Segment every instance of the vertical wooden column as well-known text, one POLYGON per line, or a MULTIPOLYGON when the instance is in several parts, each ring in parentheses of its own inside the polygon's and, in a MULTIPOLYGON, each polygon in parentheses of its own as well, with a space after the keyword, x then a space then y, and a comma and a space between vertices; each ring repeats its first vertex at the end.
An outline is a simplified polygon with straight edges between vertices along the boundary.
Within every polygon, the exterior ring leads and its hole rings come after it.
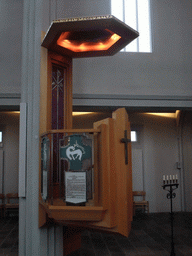
POLYGON ((46 130, 57 129, 72 129, 72 58, 66 56, 62 56, 52 52, 48 50, 48 65, 47 69, 48 73, 47 75, 48 79, 47 84, 47 103, 48 101, 47 110, 47 125, 46 130), (58 99, 58 106, 54 106, 57 102, 58 99), (60 80, 63 79, 63 81, 60 80), (61 94, 62 91, 62 96, 61 94))
MULTIPOLYGON (((47 123, 47 130, 72 129, 72 60, 70 57, 64 56, 59 55, 48 50, 48 80, 47 89, 48 93, 47 98, 48 103, 47 114, 48 118, 47 123)), ((62 139, 63 134, 53 134, 52 148, 53 152, 52 166, 53 166, 52 180, 53 184, 53 198, 58 198, 59 196, 59 162, 59 140, 62 139)))
MULTIPOLYGON (((41 85, 40 108, 40 134, 41 134, 49 130, 66 129, 72 129, 72 59, 66 56, 62 56, 52 52, 42 47, 41 52, 42 59, 41 66, 41 85)), ((53 158, 53 163, 54 170, 53 177, 54 189, 54 193, 57 194, 58 172, 59 167, 58 165, 59 159, 53 158)), ((53 136, 53 150, 56 151, 54 155, 60 155, 56 153, 59 149, 59 139, 61 139, 61 135, 57 134, 53 136)), ((40 221, 42 223, 42 217, 40 221)))
MULTIPOLYGON (((72 129, 72 59, 66 56, 62 56, 52 52, 42 47, 41 52, 41 78, 40 101, 40 134, 53 129, 72 129)), ((55 197, 58 193, 58 159, 53 158, 54 171, 53 175, 54 187, 54 193, 55 197)), ((46 223, 46 214, 42 207, 43 206, 39 206, 39 227, 46 223)), ((54 138, 54 150, 58 150, 58 140, 60 139, 57 134, 54 138)), ((40 199, 42 194, 39 194, 40 199)), ((39 185, 41 188, 41 181, 39 185)), ((39 180, 41 179, 39 175, 39 180)))
MULTIPOLYGON (((40 134, 41 134, 49 130, 66 129, 72 129, 72 59, 67 56, 62 56, 48 50, 42 47, 41 77, 40 117, 40 134)), ((68 255, 68 254, 81 246, 81 232, 75 228, 71 228, 67 226, 68 227, 63 227, 63 255, 68 255)), ((53 197, 58 197, 58 172, 57 159, 53 159, 53 163, 55 172, 53 173, 54 189, 54 193, 53 197)), ((47 221, 47 215, 41 204, 39 206, 39 226, 45 225, 47 221)), ((58 142, 60 138, 57 133, 53 139, 54 141, 53 150, 58 150, 58 142)), ((41 194, 39 194, 39 195, 41 199, 41 194)))

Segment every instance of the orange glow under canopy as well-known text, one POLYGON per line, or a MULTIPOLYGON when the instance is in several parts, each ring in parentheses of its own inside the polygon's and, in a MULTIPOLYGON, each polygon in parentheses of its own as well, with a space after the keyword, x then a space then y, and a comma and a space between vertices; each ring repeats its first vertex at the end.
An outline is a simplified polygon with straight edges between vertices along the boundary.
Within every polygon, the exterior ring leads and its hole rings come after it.
POLYGON ((57 44, 60 46, 70 50, 74 52, 79 52, 98 51, 102 51, 107 50, 118 41, 121 37, 118 35, 107 29, 103 30, 98 30, 86 31, 62 32, 58 40, 57 39, 57 44))

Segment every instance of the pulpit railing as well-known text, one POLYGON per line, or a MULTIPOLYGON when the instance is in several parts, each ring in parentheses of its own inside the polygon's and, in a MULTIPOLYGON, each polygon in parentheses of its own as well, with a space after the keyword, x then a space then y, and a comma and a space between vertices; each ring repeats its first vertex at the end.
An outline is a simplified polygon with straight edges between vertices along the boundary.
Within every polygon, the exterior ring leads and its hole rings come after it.
POLYGON ((94 168, 94 164, 95 158, 99 159, 99 155, 94 148, 97 143, 99 135, 101 131, 100 129, 67 129, 63 130, 51 130, 46 132, 41 135, 41 199, 43 204, 66 206, 78 206, 95 205, 99 204, 95 200, 94 195, 99 193, 94 191, 99 189, 94 185, 99 183, 97 179, 96 183, 95 180, 99 177, 97 168, 94 168))
POLYGON ((129 127, 127 114, 124 108, 116 111, 112 118, 108 118, 98 121, 93 124, 93 129, 78 129, 56 130, 47 131, 41 135, 41 156, 40 179, 39 204, 39 228, 53 222, 59 225, 65 225, 76 226, 114 232, 127 236, 131 227, 132 213, 132 194, 131 189, 132 185, 131 178, 131 161, 125 161, 124 155, 127 153, 129 158, 131 157, 130 150, 127 150, 128 137, 125 131, 129 127), (126 141, 122 141, 123 135, 126 141), (121 142, 125 142, 125 147, 121 142))

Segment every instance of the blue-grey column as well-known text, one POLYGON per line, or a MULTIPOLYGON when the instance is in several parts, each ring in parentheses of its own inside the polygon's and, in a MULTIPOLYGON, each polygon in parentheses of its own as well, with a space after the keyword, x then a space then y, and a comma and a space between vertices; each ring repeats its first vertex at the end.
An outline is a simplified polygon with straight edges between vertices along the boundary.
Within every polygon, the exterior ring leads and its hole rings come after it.
POLYGON ((19 198, 20 207, 19 212, 19 256, 31 256, 62 255, 62 228, 54 225, 52 227, 39 229, 38 224, 38 206, 39 184, 39 110, 40 78, 40 60, 41 38, 42 12, 43 0, 24 0, 23 11, 23 30, 22 53, 22 70, 21 93, 21 102, 27 104, 27 133, 26 154, 25 159, 20 159, 20 161, 26 161, 26 168, 25 173, 26 179, 25 196, 19 198))

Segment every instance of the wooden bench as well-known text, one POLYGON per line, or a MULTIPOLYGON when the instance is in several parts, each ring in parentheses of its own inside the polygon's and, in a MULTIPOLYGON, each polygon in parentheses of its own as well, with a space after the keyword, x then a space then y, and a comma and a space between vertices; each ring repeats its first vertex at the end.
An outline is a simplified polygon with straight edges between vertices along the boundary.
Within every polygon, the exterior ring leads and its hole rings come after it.
POLYGON ((136 209, 140 208, 141 209, 145 212, 146 210, 148 214, 149 212, 149 202, 145 200, 146 192, 144 191, 133 191, 133 215, 135 215, 136 209), (135 200, 135 197, 138 197, 136 198, 140 197, 140 200, 135 200))
POLYGON ((19 208, 19 200, 18 193, 9 193, 7 194, 6 195, 6 202, 4 206, 5 211, 4 213, 4 217, 5 215, 6 217, 7 211, 12 210, 18 210, 19 208))

